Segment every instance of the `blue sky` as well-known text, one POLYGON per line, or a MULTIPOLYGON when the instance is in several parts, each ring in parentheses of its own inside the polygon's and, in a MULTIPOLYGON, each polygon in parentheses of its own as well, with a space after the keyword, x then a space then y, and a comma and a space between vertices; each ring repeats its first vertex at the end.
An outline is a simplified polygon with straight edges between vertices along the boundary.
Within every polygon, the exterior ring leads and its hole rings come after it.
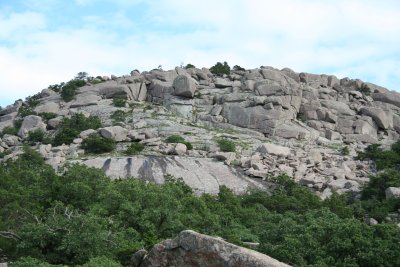
POLYGON ((163 69, 171 69, 181 64, 191 63, 199 67, 210 67, 218 61, 227 61, 231 66, 238 65, 247 68, 255 68, 262 65, 280 68, 288 67, 299 72, 334 74, 340 78, 344 77, 357 78, 380 85, 392 90, 400 90, 400 1, 336 0, 282 0, 278 1, 258 0, 216 0, 190 1, 91 0, 0 0, 0 107, 34 94, 49 85, 72 79, 78 71, 85 71, 92 75, 124 75, 134 69, 149 70, 162 65, 163 69))

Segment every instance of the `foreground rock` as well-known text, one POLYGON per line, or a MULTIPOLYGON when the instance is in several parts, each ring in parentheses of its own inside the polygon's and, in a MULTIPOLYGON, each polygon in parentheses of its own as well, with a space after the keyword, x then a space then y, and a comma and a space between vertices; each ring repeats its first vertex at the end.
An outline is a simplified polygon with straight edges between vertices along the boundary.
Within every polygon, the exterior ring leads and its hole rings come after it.
POLYGON ((132 258, 132 266, 139 267, 174 266, 178 267, 181 266, 189 267, 200 266, 226 267, 240 266, 265 267, 280 267, 289 266, 270 257, 255 251, 234 245, 218 238, 205 235, 193 231, 187 230, 182 232, 174 239, 166 240, 154 246, 144 258, 140 261, 140 256, 144 255, 143 250, 138 251, 132 258))

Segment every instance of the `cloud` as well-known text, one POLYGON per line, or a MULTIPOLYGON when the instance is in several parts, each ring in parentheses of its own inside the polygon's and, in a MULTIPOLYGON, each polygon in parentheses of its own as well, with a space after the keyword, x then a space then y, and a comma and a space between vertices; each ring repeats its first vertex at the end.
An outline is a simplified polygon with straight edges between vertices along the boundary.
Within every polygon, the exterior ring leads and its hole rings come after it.
MULTIPOLYGON (((174 68, 182 62, 208 68, 218 61, 227 61, 231 64, 251 68, 267 65, 279 68, 289 67, 297 71, 332 74, 362 79, 395 89, 400 78, 400 51, 398 45, 400 41, 400 19, 399 15, 400 5, 397 1, 386 1, 384 5, 375 1, 340 0, 336 1, 299 1, 289 0, 275 1, 253 0, 245 1, 233 0, 210 1, 133 1, 104 1, 100 5, 91 0, 77 0, 75 23, 57 25, 53 16, 64 16, 50 11, 36 12, 27 10, 0 17, 0 28, 8 28, 0 33, 0 70, 3 75, 0 81, 0 104, 4 105, 12 93, 12 99, 22 98, 35 93, 48 85, 68 80, 81 70, 93 75, 127 74, 131 69, 148 70, 162 65, 164 69, 174 68)), ((71 6, 69 12, 76 10, 71 6)))

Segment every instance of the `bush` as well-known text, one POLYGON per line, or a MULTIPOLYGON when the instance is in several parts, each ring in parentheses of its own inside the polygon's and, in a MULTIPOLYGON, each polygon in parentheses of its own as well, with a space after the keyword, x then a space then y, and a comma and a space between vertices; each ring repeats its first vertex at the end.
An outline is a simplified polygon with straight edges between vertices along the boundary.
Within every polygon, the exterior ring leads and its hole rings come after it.
POLYGON ((42 117, 43 120, 47 122, 48 121, 51 119, 55 118, 56 116, 57 118, 57 114, 56 113, 48 112, 44 112, 37 114, 41 117, 42 117))
POLYGON ((350 150, 349 150, 348 146, 344 146, 340 149, 340 153, 343 155, 349 155, 350 154, 350 150))
POLYGON ((91 134, 90 136, 83 140, 82 145, 81 143, 81 148, 85 150, 86 153, 94 153, 96 154, 109 152, 113 151, 116 147, 116 145, 115 141, 109 138, 105 138, 97 134, 91 134))
POLYGON ((45 132, 43 130, 39 129, 37 129, 37 130, 29 132, 29 134, 27 140, 33 143, 40 142, 42 142, 45 136, 45 132))
POLYGON ((62 98, 65 102, 69 102, 72 101, 75 95, 78 88, 83 86, 86 85, 86 81, 79 79, 75 80, 72 80, 61 86, 61 91, 60 93, 62 98))
POLYGON ((129 146, 125 152, 125 154, 130 155, 136 155, 140 153, 144 149, 144 145, 140 143, 136 142, 133 143, 129 146))
POLYGON ((4 128, 3 129, 0 134, 0 137, 2 137, 6 134, 11 135, 17 135, 19 131, 19 129, 15 127, 9 126, 8 126, 4 128))
POLYGON ((367 84, 363 83, 362 85, 361 83, 361 86, 357 88, 357 91, 359 91, 364 94, 366 95, 370 95, 371 94, 371 90, 367 84))
POLYGON ((120 98, 114 98, 113 101, 113 105, 116 107, 125 107, 126 101, 126 99, 120 98))
POLYGON ((82 114, 80 112, 79 114, 75 114, 70 118, 64 118, 60 124, 55 134, 54 138, 53 145, 58 146, 64 144, 69 144, 83 131, 89 129, 97 129, 102 127, 101 120, 95 116, 87 118, 82 114))
POLYGON ((18 115, 22 118, 27 116, 30 115, 36 115, 38 114, 34 111, 33 107, 25 105, 24 105, 20 107, 18 111, 18 115))
POLYGON ((192 64, 189 63, 183 68, 187 69, 191 68, 195 68, 196 67, 192 64))
POLYGON ((192 144, 184 139, 184 138, 178 135, 171 135, 167 137, 165 141, 167 143, 180 143, 185 144, 188 150, 192 150, 193 148, 192 144))
POLYGON ((234 152, 236 151, 236 147, 235 143, 231 140, 229 139, 224 138, 217 140, 217 142, 219 146, 221 151, 224 152, 234 152))
POLYGON ((221 76, 225 74, 228 75, 230 74, 230 67, 227 63, 226 60, 223 64, 219 62, 218 62, 213 66, 210 69, 211 72, 216 75, 221 76))

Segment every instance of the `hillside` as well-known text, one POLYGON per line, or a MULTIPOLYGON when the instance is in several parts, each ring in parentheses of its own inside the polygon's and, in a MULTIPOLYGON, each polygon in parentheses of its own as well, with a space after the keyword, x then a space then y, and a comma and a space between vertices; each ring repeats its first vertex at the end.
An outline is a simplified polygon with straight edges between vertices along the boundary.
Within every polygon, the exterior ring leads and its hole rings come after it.
MULTIPOLYGON (((133 254, 141 248, 151 249, 143 266, 157 260, 167 261, 182 250, 176 251, 187 228, 209 235, 219 236, 237 245, 248 246, 288 264, 303 266, 311 265, 332 266, 396 266, 400 258, 394 248, 400 241, 399 216, 400 110, 400 94, 361 80, 339 79, 334 76, 298 73, 287 68, 280 70, 270 67, 248 70, 235 66, 232 70, 219 63, 210 69, 190 67, 166 71, 157 69, 140 73, 136 70, 121 77, 89 77, 84 72, 68 82, 54 85, 0 110, 0 203, 2 207, 0 229, 0 257, 19 261, 17 266, 39 266, 39 261, 57 264, 96 266, 96 261, 109 262, 103 266, 126 266, 133 254), (156 254, 162 250, 170 250, 172 254, 156 254), (160 242, 177 235, 177 239, 160 242)), ((194 235, 194 239, 217 243, 213 238, 194 235)), ((253 256, 264 258, 255 252, 243 250, 253 256)), ((241 249, 227 243, 228 249, 241 249)), ((194 241, 193 245, 205 246, 194 241)))
POLYGON ((311 188, 324 198, 334 192, 360 192, 360 186, 368 180, 369 166, 364 162, 355 160, 354 156, 368 145, 378 143, 386 147, 398 139, 400 128, 400 95, 375 85, 345 78, 340 80, 334 76, 297 73, 289 69, 278 70, 269 67, 245 71, 239 67, 228 75, 214 75, 208 69, 180 68, 168 71, 156 70, 140 73, 136 71, 122 77, 99 77, 76 84, 72 81, 45 89, 24 101, 18 101, 0 111, 0 129, 6 134, 2 137, 0 149, 5 159, 15 157, 21 150, 21 144, 28 142, 34 144, 49 164, 56 167, 70 161, 79 162, 102 169, 113 178, 132 176, 161 183, 166 175, 180 177, 197 192, 217 193, 219 185, 226 185, 237 193, 245 192, 249 187, 266 188, 265 178, 282 173, 286 173, 300 183, 311 188), (79 130, 66 139, 49 140, 56 134, 68 130, 59 129, 62 120, 76 114, 99 117, 102 121, 98 128, 79 130), (110 138, 117 142, 116 149, 110 153, 95 155, 85 153, 80 144, 86 137, 98 131, 102 137, 110 138), (176 134, 192 144, 193 149, 188 150, 186 146, 166 142, 166 138, 176 134), (123 152, 133 141, 144 145, 144 150, 136 155, 127 155, 123 152), (235 144, 235 150, 224 152, 217 143, 222 141, 235 144), (32 136, 42 130, 45 134, 45 141, 41 143, 32 136))

